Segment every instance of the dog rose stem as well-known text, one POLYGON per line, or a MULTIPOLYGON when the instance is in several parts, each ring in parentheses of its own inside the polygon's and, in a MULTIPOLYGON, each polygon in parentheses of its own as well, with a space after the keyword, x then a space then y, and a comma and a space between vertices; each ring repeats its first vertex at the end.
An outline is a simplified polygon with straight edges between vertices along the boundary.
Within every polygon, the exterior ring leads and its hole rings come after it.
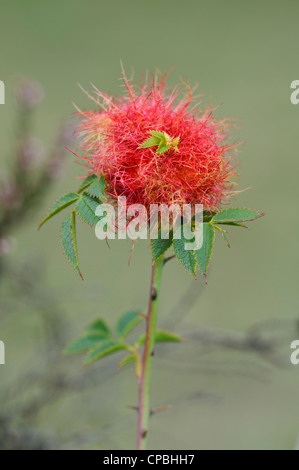
POLYGON ((161 279, 164 262, 164 257, 162 256, 152 263, 152 272, 150 294, 148 310, 146 322, 146 333, 139 382, 138 411, 138 422, 137 445, 138 450, 146 449, 150 414, 150 391, 151 377, 152 359, 154 354, 154 350, 159 299, 161 279))

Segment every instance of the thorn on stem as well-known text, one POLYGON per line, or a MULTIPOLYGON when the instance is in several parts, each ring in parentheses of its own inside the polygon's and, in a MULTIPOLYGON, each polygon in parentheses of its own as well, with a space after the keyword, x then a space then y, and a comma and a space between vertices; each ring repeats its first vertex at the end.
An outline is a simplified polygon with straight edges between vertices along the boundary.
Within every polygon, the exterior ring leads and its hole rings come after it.
POLYGON ((138 411, 138 406, 128 405, 127 406, 128 408, 135 411, 138 411))
POLYGON ((161 406, 157 408, 152 409, 150 410, 150 414, 151 416, 162 411, 172 408, 172 405, 165 405, 161 406))
POLYGON ((147 435, 148 431, 147 430, 143 430, 142 433, 142 439, 144 439, 147 435))
POLYGON ((174 258, 175 258, 175 255, 172 255, 164 259, 164 265, 169 261, 174 258))
POLYGON ((147 318, 147 315, 141 312, 136 312, 136 314, 137 314, 143 318, 147 318))

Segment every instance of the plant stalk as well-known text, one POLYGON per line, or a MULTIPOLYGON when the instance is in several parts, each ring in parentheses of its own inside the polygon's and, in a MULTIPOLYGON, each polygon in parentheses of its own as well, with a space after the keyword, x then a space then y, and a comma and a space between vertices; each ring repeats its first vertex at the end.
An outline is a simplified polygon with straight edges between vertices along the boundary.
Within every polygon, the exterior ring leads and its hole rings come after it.
POLYGON ((162 256, 155 261, 153 261, 149 302, 146 324, 146 333, 139 380, 138 412, 137 450, 144 450, 147 446, 147 438, 149 425, 150 411, 150 392, 151 378, 152 360, 154 353, 155 340, 158 308, 161 280, 164 261, 164 257, 162 256))

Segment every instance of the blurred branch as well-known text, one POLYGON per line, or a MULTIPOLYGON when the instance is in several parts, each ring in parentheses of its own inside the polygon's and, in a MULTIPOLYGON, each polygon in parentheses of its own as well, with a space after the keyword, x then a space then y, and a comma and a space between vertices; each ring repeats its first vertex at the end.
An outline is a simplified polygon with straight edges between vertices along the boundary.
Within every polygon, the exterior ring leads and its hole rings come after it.
POLYGON ((62 124, 51 151, 47 151, 43 143, 32 134, 32 116, 37 106, 41 103, 44 94, 41 84, 23 79, 16 91, 17 115, 17 123, 15 127, 14 145, 9 160, 11 162, 9 174, 0 180, 0 256, 9 252, 13 245, 12 240, 9 236, 14 226, 23 221, 34 207, 41 202, 42 197, 51 185, 63 173, 65 148, 72 141, 73 129, 70 124, 62 124))

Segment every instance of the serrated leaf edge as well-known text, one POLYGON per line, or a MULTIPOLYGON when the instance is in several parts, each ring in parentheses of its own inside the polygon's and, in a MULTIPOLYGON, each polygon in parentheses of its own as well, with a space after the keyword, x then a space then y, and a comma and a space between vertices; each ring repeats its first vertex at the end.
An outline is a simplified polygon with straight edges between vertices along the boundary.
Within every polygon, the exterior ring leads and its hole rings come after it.
POLYGON ((196 256, 195 255, 196 263, 196 264, 198 267, 199 272, 205 277, 205 281, 207 278, 207 274, 210 263, 211 257, 212 257, 212 253, 214 248, 215 240, 215 230, 213 224, 210 223, 212 222, 204 222, 208 225, 210 225, 212 226, 214 235, 213 234, 212 246, 209 258, 208 259, 207 266, 206 264, 206 269, 205 273, 203 273, 199 266, 197 262, 196 256))
MULTIPOLYGON (((60 199, 73 192, 68 192, 58 197, 53 204, 49 207, 48 212, 48 214, 43 218, 38 227, 39 230, 50 218, 55 216, 56 214, 53 215, 58 208, 59 210, 59 207, 53 210, 51 210, 60 199)), ((68 207, 72 204, 76 202, 80 197, 80 195, 76 193, 72 193, 77 195, 79 197, 75 198, 65 205, 65 204, 62 205, 66 207, 61 208, 61 210, 57 212, 57 214, 62 211, 68 207)))
MULTIPOLYGON (((76 259, 77 263, 77 266, 75 266, 67 254, 63 245, 62 238, 62 228, 65 221, 67 217, 70 217, 73 213, 74 217, 74 221, 75 219, 75 209, 74 211, 66 217, 65 218, 62 225, 60 233, 60 242, 61 242, 64 254, 68 262, 72 265, 74 269, 80 276, 83 281, 84 279, 84 278, 80 269, 79 265, 78 254, 77 244, 76 242, 74 247, 74 244, 73 238, 72 236, 72 241, 76 259)), ((70 225, 71 223, 71 217, 70 219, 70 225)))
POLYGON ((221 213, 224 213, 228 211, 233 209, 240 210, 248 210, 254 212, 258 212, 258 214, 257 216, 250 219, 246 219, 230 220, 222 220, 224 221, 219 220, 215 220, 215 223, 228 222, 245 222, 252 221, 264 216, 265 214, 266 213, 256 209, 252 209, 248 207, 230 207, 232 208, 227 208, 215 214, 214 215, 209 223, 214 223, 213 221, 214 217, 221 213))
MULTIPOLYGON (((77 205, 76 203, 76 208, 73 210, 75 210, 77 215, 82 222, 88 225, 92 228, 93 227, 95 227, 95 225, 89 223, 82 218, 79 213, 77 209, 77 205)), ((78 202, 80 198, 81 199, 84 201, 83 196, 85 195, 89 197, 93 200, 95 201, 97 199, 99 200, 97 197, 93 197, 86 192, 85 192, 81 194, 80 195, 80 196, 76 202, 78 202)), ((88 206, 87 206, 93 213, 95 217, 97 217, 96 216, 92 209, 88 206)), ((99 203, 100 205, 101 201, 99 203)), ((86 202, 85 204, 87 205, 86 202)))
MULTIPOLYGON (((93 335, 91 334, 85 333, 87 334, 84 334, 75 338, 68 343, 62 351, 62 354, 65 355, 72 355, 85 353, 90 350, 95 348, 96 346, 96 344, 93 345, 86 348, 82 348, 76 351, 66 351, 71 347, 77 342, 82 339, 88 338, 88 337, 93 335)), ((98 342, 105 341, 107 341, 108 338, 103 337, 99 337, 98 340, 98 342)), ((97 335, 95 334, 94 336, 96 337, 97 335)))
POLYGON ((78 194, 80 194, 88 188, 92 183, 96 181, 97 178, 99 178, 98 175, 94 174, 92 174, 88 176, 83 179, 82 184, 77 191, 78 194), (89 177, 93 177, 92 176, 96 177, 91 181, 89 183, 83 184, 85 180, 89 177))
POLYGON ((195 260, 195 264, 194 271, 192 274, 188 269, 183 263, 179 257, 178 258, 177 252, 175 248, 175 244, 173 241, 173 247, 176 257, 180 263, 189 274, 194 275, 195 280, 196 278, 196 266, 197 264, 194 252, 194 250, 188 250, 186 251, 191 251, 194 259, 195 260))
MULTIPOLYGON (((102 175, 96 180, 92 181, 90 185, 88 185, 88 195, 93 199, 99 199, 99 197, 97 196, 93 196, 93 195, 89 193, 90 186, 96 182, 101 180, 101 178, 104 178, 104 191, 105 193, 106 185, 106 181, 103 175, 102 175)), ((103 199, 105 195, 104 193, 103 197, 103 199)))
POLYGON ((109 355, 111 353, 108 351, 112 350, 112 354, 113 353, 116 353, 122 350, 127 349, 128 349, 128 347, 125 343, 121 343, 115 342, 115 344, 111 346, 99 353, 99 355, 94 357, 93 359, 88 359, 92 352, 97 349, 97 347, 93 348, 91 348, 89 352, 86 356, 83 362, 83 365, 86 366, 98 361, 99 360, 109 355), (118 349, 114 351, 113 350, 118 345, 118 349))
POLYGON ((171 244, 167 247, 165 249, 158 257, 154 257, 154 253, 153 246, 154 241, 158 239, 152 239, 151 242, 151 249, 152 255, 154 260, 156 261, 162 256, 166 253, 167 250, 171 248, 172 245, 173 247, 173 237, 171 240, 171 244))

